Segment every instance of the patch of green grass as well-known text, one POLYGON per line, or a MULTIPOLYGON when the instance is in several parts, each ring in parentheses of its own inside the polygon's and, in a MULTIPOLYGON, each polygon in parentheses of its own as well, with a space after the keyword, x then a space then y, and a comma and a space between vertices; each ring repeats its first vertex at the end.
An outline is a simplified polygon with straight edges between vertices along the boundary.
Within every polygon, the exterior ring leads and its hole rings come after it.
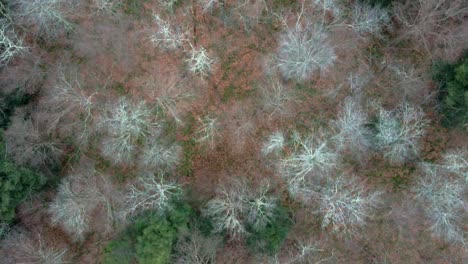
POLYGON ((319 94, 318 91, 313 88, 314 82, 312 81, 308 83, 299 83, 299 82, 294 85, 294 89, 295 89, 298 91, 303 95, 312 97, 317 95, 319 94))
POLYGON ((222 99, 221 97, 221 102, 225 104, 226 103, 233 99, 241 100, 246 98, 253 94, 254 94, 255 90, 254 89, 246 90, 242 90, 232 84, 230 84, 223 92, 222 99))
POLYGON ((183 154, 182 161, 177 169, 180 176, 193 176, 193 159, 195 155, 196 143, 195 139, 188 139, 190 140, 183 141, 182 144, 183 154))
POLYGON ((127 95, 127 91, 123 84, 119 82, 119 83, 114 84, 112 87, 113 91, 114 89, 116 93, 121 96, 127 95))
POLYGON ((195 119, 192 113, 187 113, 189 114, 185 117, 184 126, 182 132, 182 133, 184 136, 188 136, 194 133, 194 129, 195 119))
POLYGON ((125 0, 124 5, 124 12, 125 14, 133 16, 137 18, 141 18, 142 16, 146 15, 145 12, 144 3, 148 1, 149 0, 125 0))

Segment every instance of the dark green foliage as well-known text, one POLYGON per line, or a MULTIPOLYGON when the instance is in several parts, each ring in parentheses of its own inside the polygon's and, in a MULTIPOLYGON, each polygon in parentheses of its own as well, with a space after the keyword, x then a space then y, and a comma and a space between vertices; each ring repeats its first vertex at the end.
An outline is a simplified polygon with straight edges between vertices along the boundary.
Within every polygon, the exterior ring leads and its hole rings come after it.
POLYGON ((23 106, 31 102, 35 95, 23 93, 18 87, 17 89, 7 94, 2 94, 0 91, 0 128, 4 129, 8 126, 10 122, 10 118, 13 114, 16 107, 23 106))
POLYGON ((400 0, 360 0, 362 1, 369 4, 373 6, 377 6, 386 7, 390 6, 391 3, 392 5, 392 2, 397 2, 400 0))
POLYGON ((247 247, 252 251, 256 253, 262 253, 270 255, 273 255, 279 251, 287 235, 292 224, 292 222, 288 212, 286 208, 280 206, 277 210, 275 219, 272 220, 264 229, 256 231, 249 227, 248 226, 248 230, 250 234, 247 238, 247 247))
POLYGON ((173 246, 180 232, 188 231, 188 224, 193 214, 191 208, 187 204, 179 203, 166 215, 162 216, 152 212, 147 212, 137 217, 129 227, 116 239, 112 241, 106 246, 102 263, 107 264, 116 264, 131 263, 135 262, 143 264, 160 264, 169 263, 170 258, 173 246))
POLYGON ((451 64, 440 62, 435 63, 433 70, 433 79, 439 84, 439 95, 438 99, 441 104, 441 111, 444 117, 442 124, 446 127, 466 126, 468 119, 468 52, 465 52, 464 56, 455 64, 451 64))
POLYGON ((124 12, 129 15, 139 18, 143 16, 145 12, 144 3, 148 0, 125 0, 124 3, 124 12))
POLYGON ((4 151, 3 136, 0 132, 0 222, 11 223, 15 216, 15 209, 24 199, 26 197, 33 192, 38 190, 44 186, 46 182, 45 177, 26 168, 17 167, 11 162, 6 159, 4 151))

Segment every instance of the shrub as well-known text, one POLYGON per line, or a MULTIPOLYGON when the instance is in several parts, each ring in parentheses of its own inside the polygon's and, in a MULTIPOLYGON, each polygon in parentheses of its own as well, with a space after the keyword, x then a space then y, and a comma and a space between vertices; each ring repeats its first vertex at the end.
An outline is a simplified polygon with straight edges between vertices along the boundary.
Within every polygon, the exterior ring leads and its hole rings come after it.
POLYGON ((141 263, 162 264, 169 263, 173 246, 177 239, 179 233, 188 231, 188 223, 193 213, 190 207, 186 204, 178 203, 171 212, 164 216, 150 211, 145 212, 135 218, 131 224, 120 236, 109 243, 104 250, 103 264, 129 263, 137 262, 141 263))
POLYGON ((249 249, 256 253, 264 253, 269 255, 273 255, 279 251, 287 235, 292 224, 291 219, 286 208, 279 206, 275 206, 274 210, 271 215, 270 219, 266 225, 259 229, 255 224, 249 224, 247 228, 249 234, 246 241, 247 245, 249 249))
POLYGON ((45 177, 28 169, 16 166, 5 158, 5 153, 4 151, 5 147, 3 143, 3 136, 0 132, 0 193, 1 197, 0 202, 0 222, 11 223, 15 216, 15 209, 25 198, 33 192, 41 189, 45 185, 46 181, 45 177))
POLYGON ((442 124, 447 127, 454 127, 458 126, 465 127, 468 123, 468 52, 465 52, 465 54, 457 63, 453 64, 438 62, 433 66, 433 79, 439 84, 439 100, 441 104, 441 111, 444 117, 442 124))

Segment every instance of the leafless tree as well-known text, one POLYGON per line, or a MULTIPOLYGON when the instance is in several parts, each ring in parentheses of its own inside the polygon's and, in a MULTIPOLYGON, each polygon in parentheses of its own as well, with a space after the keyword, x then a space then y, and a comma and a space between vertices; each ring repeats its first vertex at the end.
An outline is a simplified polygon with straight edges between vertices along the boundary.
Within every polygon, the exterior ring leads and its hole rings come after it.
POLYGON ((273 196, 269 193, 271 191, 269 183, 266 182, 257 188, 252 188, 248 191, 250 192, 246 201, 246 212, 245 221, 250 225, 253 230, 258 231, 264 229, 271 220, 275 217, 278 204, 277 198, 273 196))
POLYGON ((156 122, 153 121, 151 112, 146 106, 145 102, 133 103, 127 99, 122 99, 115 105, 111 105, 108 113, 101 117, 100 126, 105 129, 108 133, 109 138, 104 142, 103 154, 115 163, 119 163, 131 161, 135 154, 136 150, 136 146, 135 145, 139 139, 146 139, 146 138, 156 126, 156 122))
POLYGON ((278 67, 283 76, 287 79, 291 79, 304 80, 310 77, 311 74, 319 70, 324 70, 331 66, 336 59, 334 48, 327 39, 328 37, 326 30, 323 26, 309 25, 310 24, 302 25, 300 22, 300 15, 294 27, 290 27, 284 22, 286 29, 280 40, 276 66, 278 67))
POLYGON ((171 25, 169 21, 164 20, 157 15, 154 15, 154 19, 157 26, 157 31, 152 35, 151 40, 156 46, 159 46, 167 50, 172 50, 180 48, 183 48, 184 42, 188 41, 187 37, 187 33, 183 31, 179 28, 176 28, 171 25))
POLYGON ((278 131, 270 135, 268 139, 263 145, 262 149, 262 153, 263 155, 267 155, 271 153, 277 153, 281 151, 284 148, 285 142, 284 136, 282 132, 278 131))
POLYGON ((364 111, 356 98, 347 97, 344 102, 336 120, 331 122, 337 131, 337 135, 334 137, 338 150, 348 150, 355 154, 362 154, 368 150, 370 146, 370 142, 371 134, 369 130, 366 126, 369 122, 367 113, 364 111))
POLYGON ((265 107, 265 110, 269 112, 271 117, 275 115, 280 115, 286 113, 288 110, 286 104, 292 100, 292 97, 283 84, 278 80, 273 80, 272 82, 264 86, 262 90, 261 89, 261 94, 263 98, 263 103, 265 107))
POLYGON ((202 6, 203 12, 207 12, 212 10, 215 6, 224 4, 222 3, 224 2, 217 0, 198 0, 202 6))
POLYGON ((383 27, 389 24, 390 20, 390 16, 388 15, 388 11, 384 8, 377 6, 372 6, 366 3, 357 2, 354 6, 352 13, 352 20, 349 26, 357 33, 361 35, 368 33, 370 34, 379 35, 383 27))
POLYGON ((154 210, 161 214, 162 214, 171 209, 173 199, 175 199, 182 194, 182 190, 179 184, 171 182, 166 182, 164 178, 164 172, 160 172, 157 179, 155 176, 147 176, 139 178, 138 182, 131 186, 126 199, 127 200, 125 214, 128 216, 134 215, 145 210, 154 210))
POLYGON ((207 115, 199 119, 200 127, 198 128, 196 132, 197 137, 196 141, 204 143, 208 143, 211 148, 213 148, 215 143, 215 139, 217 136, 219 132, 219 124, 217 118, 207 115))
POLYGON ((10 24, 6 19, 0 19, 0 45, 2 48, 0 52, 0 66, 5 66, 9 63, 11 59, 23 53, 27 50, 27 47, 23 44, 23 40, 19 37, 13 28, 10 24))
POLYGON ((53 139, 51 134, 45 129, 41 129, 41 125, 36 120, 32 119, 34 117, 25 118, 23 111, 17 111, 12 119, 12 123, 5 132, 6 152, 8 156, 14 160, 17 165, 25 165, 33 167, 39 167, 46 164, 54 164, 59 161, 63 153, 60 147, 60 144, 53 139))
POLYGON ((210 200, 202 211, 203 215, 210 218, 213 222, 214 232, 220 233, 218 232, 226 231, 234 238, 239 238, 245 235, 247 231, 243 220, 243 216, 246 210, 245 200, 248 195, 245 184, 245 181, 233 180, 229 186, 222 185, 217 189, 215 198, 210 200))
POLYGON ((424 114, 421 109, 412 106, 407 103, 403 103, 400 107, 392 111, 388 111, 379 106, 378 120, 376 124, 376 147, 384 152, 384 157, 388 158, 391 162, 398 163, 404 162, 418 155, 419 151, 419 140, 424 134, 424 129, 427 123, 424 117, 424 114))
POLYGON ((308 200, 315 191, 315 181, 317 180, 336 166, 338 161, 338 154, 330 148, 328 141, 318 136, 319 134, 302 138, 299 134, 295 132, 294 136, 294 144, 292 153, 281 161, 281 169, 288 185, 288 190, 292 196, 302 199, 304 201, 308 200))
POLYGON ((68 263, 67 259, 67 249, 65 248, 53 247, 46 242, 40 234, 32 234, 22 230, 13 230, 2 243, 2 246, 8 254, 5 263, 51 264, 61 264, 68 263))
POLYGON ((202 211, 203 215, 212 219, 215 232, 227 231, 233 239, 238 239, 247 233, 247 224, 256 230, 261 230, 274 218, 277 206, 277 202, 276 198, 269 194, 270 189, 268 184, 264 184, 258 188, 254 188, 249 185, 245 179, 234 179, 227 184, 221 185, 217 191, 215 198, 211 199, 202 211))
POLYGON ((21 24, 35 29, 35 34, 49 38, 56 38, 61 32, 72 30, 73 26, 66 17, 65 9, 68 3, 64 0, 12 0, 10 2, 13 7, 13 17, 21 24))
POLYGON ((50 96, 53 107, 52 109, 56 116, 51 127, 55 127, 61 122, 66 122, 65 126, 72 126, 74 131, 75 130, 79 131, 77 137, 80 145, 87 143, 90 135, 93 129, 94 115, 96 108, 95 98, 98 94, 98 92, 90 92, 83 88, 78 78, 77 73, 66 74, 64 69, 59 69, 58 79, 50 96), (73 123, 68 123, 71 119, 73 123))
POLYGON ((211 73, 212 67, 215 61, 209 56, 207 51, 204 47, 197 48, 193 46, 191 46, 191 50, 189 52, 190 56, 191 57, 186 59, 187 64, 188 62, 189 69, 192 73, 201 75, 201 76, 205 77, 209 75, 211 73))
POLYGON ((141 163, 145 168, 152 169, 170 168, 174 168, 179 161, 180 157, 180 147, 176 145, 167 146, 155 139, 148 141, 143 148, 142 153, 140 159, 141 163))
POLYGON ((96 11, 99 14, 109 15, 113 15, 118 12, 118 9, 122 7, 122 0, 92 0, 92 6, 96 11))
POLYGON ((465 181, 465 183, 468 183, 468 150, 465 148, 459 148, 461 149, 456 149, 446 152, 443 156, 443 162, 441 166, 450 172, 455 174, 458 178, 459 177, 465 181))
POLYGON ((413 40, 418 46, 422 46, 429 55, 434 55, 434 50, 441 45, 446 52, 451 53, 457 45, 465 41, 467 35, 456 33, 459 28, 464 26, 465 19, 468 12, 468 6, 464 0, 422 0, 412 1, 408 0, 401 3, 394 3, 394 13, 396 18, 404 27, 401 38, 413 40))
POLYGON ((92 184, 92 182, 87 175, 76 174, 63 179, 58 189, 57 195, 49 206, 48 210, 51 216, 52 225, 57 225, 62 227, 64 231, 70 235, 74 241, 79 242, 83 241, 86 235, 90 230, 90 212, 97 206, 100 201, 100 196, 96 186, 92 184))
POLYGON ((323 217, 322 223, 322 227, 325 228, 330 226, 335 233, 342 234, 357 235, 360 227, 366 224, 367 219, 373 215, 373 211, 380 203, 381 192, 366 190, 363 184, 351 177, 343 175, 336 178, 329 178, 326 184, 318 195, 320 201, 320 205, 318 211, 323 217))
POLYGON ((176 254, 174 263, 179 264, 215 264, 217 252, 222 243, 222 237, 218 236, 214 236, 206 237, 199 232, 201 231, 195 230, 186 235, 181 237, 177 243, 176 248, 177 256, 176 254))
POLYGON ((466 185, 463 180, 458 179, 448 174, 445 168, 440 166, 424 163, 421 167, 423 175, 418 181, 414 189, 416 200, 420 202, 424 207, 426 214, 430 221, 431 225, 430 229, 434 235, 452 243, 460 243, 464 244, 465 239, 464 226, 464 220, 467 217, 466 212, 467 205, 466 200, 466 185))

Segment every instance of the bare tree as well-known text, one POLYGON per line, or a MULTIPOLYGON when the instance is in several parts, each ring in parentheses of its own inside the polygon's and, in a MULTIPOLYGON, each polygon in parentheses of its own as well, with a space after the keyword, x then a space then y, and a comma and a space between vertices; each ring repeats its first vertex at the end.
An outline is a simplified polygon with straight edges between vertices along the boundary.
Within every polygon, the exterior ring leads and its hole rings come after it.
POLYGON ((268 183, 264 183, 258 188, 253 188, 249 190, 250 192, 246 201, 246 213, 245 220, 254 231, 259 231, 265 228, 271 221, 276 215, 276 211, 278 206, 277 202, 277 198, 270 195, 270 186, 268 183))
POLYGON ((275 217, 277 206, 277 199, 269 194, 270 189, 268 184, 264 184, 258 188, 253 188, 243 179, 234 179, 227 184, 223 185, 217 190, 215 198, 211 199, 202 211, 203 215, 212 219, 215 232, 227 231, 233 239, 237 239, 246 234, 248 225, 255 230, 261 230, 275 217))
POLYGON ((217 252, 222 243, 222 237, 218 236, 214 236, 206 237, 199 232, 201 231, 195 230, 186 235, 181 237, 178 242, 176 246, 177 256, 176 255, 174 263, 179 264, 215 264, 217 252))
POLYGON ((336 120, 331 122, 337 131, 337 135, 334 137, 338 150, 348 150, 355 154, 363 154, 370 146, 369 140, 371 136, 369 129, 365 127, 369 123, 367 113, 363 110, 356 98, 347 97, 344 102, 336 120))
POLYGON ((213 11, 211 10, 217 5, 222 5, 223 3, 222 1, 216 0, 198 0, 202 6, 203 12, 213 11))
POLYGON ((135 145, 139 139, 144 139, 150 134, 152 129, 156 127, 156 123, 152 121, 152 116, 151 112, 146 106, 144 100, 136 104, 126 99, 121 99, 116 105, 112 105, 110 111, 100 119, 100 126, 106 130, 107 130, 109 138, 104 143, 103 154, 111 159, 114 163, 119 163, 131 161, 135 154, 136 150, 135 145))
POLYGON ((100 201, 98 192, 95 185, 91 184, 91 182, 86 175, 76 174, 78 175, 72 175, 62 180, 62 182, 58 188, 58 192, 56 196, 49 206, 48 210, 51 216, 52 224, 61 226, 65 232, 69 234, 73 239, 75 241, 79 242, 84 240, 86 233, 88 233, 90 229, 90 221, 89 214, 97 205, 100 201))
POLYGON ((328 42, 326 30, 323 26, 301 25, 298 20, 296 24, 293 28, 288 27, 285 22, 286 31, 282 36, 279 44, 279 48, 276 65, 282 74, 287 79, 291 79, 304 80, 310 77, 311 74, 319 70, 324 70, 333 64, 336 59, 335 51, 332 45, 328 42))
POLYGON ((331 12, 335 15, 341 15, 342 11, 342 7, 340 6, 339 1, 335 0, 313 0, 312 2, 317 6, 321 8, 324 14, 325 14, 326 11, 330 11, 331 12))
POLYGON ((142 151, 141 155, 140 160, 142 164, 145 168, 157 169, 158 168, 172 168, 179 162, 180 156, 180 147, 176 145, 167 146, 155 139, 153 139, 146 143, 142 151))
POLYGON ((291 155, 283 159, 281 163, 281 168, 288 185, 288 190, 293 197, 301 198, 304 201, 309 199, 314 192, 315 186, 314 180, 315 181, 336 166, 338 159, 338 155, 330 148, 327 140, 323 140, 316 135, 303 138, 297 133, 294 134, 294 141, 295 141, 291 155))
POLYGON ((42 129, 37 121, 31 118, 25 118, 25 114, 21 111, 16 111, 11 124, 5 132, 6 152, 8 156, 14 160, 17 165, 25 165, 33 167, 39 167, 46 164, 54 164, 59 161, 63 153, 59 145, 52 137, 50 133, 48 133, 46 129, 42 129))
POLYGON ((270 84, 266 85, 261 91, 261 94, 263 98, 263 103, 266 111, 270 112, 270 118, 276 114, 281 115, 288 111, 287 110, 286 103, 292 100, 291 96, 284 85, 278 80, 273 80, 270 84))
POLYGON ((189 52, 190 56, 191 57, 186 59, 187 64, 188 62, 189 69, 192 73, 201 75, 201 76, 205 77, 209 75, 212 69, 213 63, 214 65, 214 60, 209 56, 205 48, 202 47, 198 48, 191 46, 191 50, 189 52))
POLYGON ((379 106, 378 120, 375 127, 376 131, 375 139, 377 148, 383 151, 384 157, 388 158, 391 162, 398 163, 404 162, 418 155, 419 151, 419 140, 424 134, 424 128, 428 122, 424 118, 424 114, 421 109, 411 106, 407 103, 405 103, 393 111, 388 111, 379 106))
POLYGON ((169 21, 164 20, 157 15, 154 15, 154 19, 158 28, 156 32, 152 35, 151 40, 156 46, 159 46, 167 50, 172 50, 180 48, 183 48, 183 44, 187 41, 187 33, 182 31, 180 28, 175 28, 171 25, 169 21))
POLYGON ((92 0, 92 6, 96 11, 99 14, 110 15, 114 15, 117 11, 118 13, 118 9, 122 7, 122 0, 92 0))
POLYGON ((62 32, 71 30, 73 27, 66 17, 64 10, 68 1, 62 0, 11 0, 11 4, 14 8, 13 16, 19 23, 35 29, 35 34, 51 38, 55 38, 62 32))
POLYGON ((342 234, 356 235, 360 227, 366 224, 367 219, 373 215, 373 210, 379 205, 381 193, 379 192, 366 190, 362 183, 356 181, 354 178, 342 175, 336 178, 329 178, 326 184, 318 195, 320 202, 318 212, 323 215, 322 227, 325 228, 330 226, 335 233, 342 234))
POLYGON ((213 148, 215 143, 215 139, 217 136, 219 132, 219 126, 217 118, 207 115, 199 119, 200 127, 198 128, 196 132, 197 138, 197 142, 208 143, 211 148, 213 148))
POLYGON ((46 243, 40 234, 36 234, 34 235, 21 230, 15 230, 2 242, 3 246, 8 253, 7 263, 11 262, 12 263, 44 264, 60 264, 69 263, 66 261, 67 253, 67 249, 65 248, 54 247, 46 243), (6 249, 7 246, 10 249, 6 249))
POLYGON ((352 20, 349 26, 357 33, 361 35, 368 33, 375 35, 379 35, 383 27, 389 24, 390 20, 387 9, 383 8, 379 6, 372 6, 368 4, 359 2, 354 5, 352 12, 352 20))
POLYGON ((465 1, 461 0, 422 0, 412 1, 408 0, 401 3, 396 2, 393 6, 396 19, 403 25, 403 31, 400 37, 406 40, 409 39, 413 40, 418 46, 422 46, 429 55, 433 55, 436 48, 441 47, 450 54, 459 44, 465 43, 466 35, 457 33, 458 28, 464 27, 465 18, 468 13, 468 7, 465 1))
POLYGON ((171 209, 171 202, 182 194, 182 189, 178 184, 171 182, 166 182, 164 178, 164 172, 160 172, 158 175, 159 179, 153 176, 147 176, 140 178, 136 184, 132 185, 126 199, 127 200, 125 214, 128 216, 134 215, 145 210, 154 210, 161 214, 162 214, 171 209))
POLYGON ((243 219, 246 208, 245 200, 248 195, 245 184, 246 181, 234 180, 227 186, 222 185, 217 189, 215 198, 211 199, 203 209, 202 214, 206 217, 208 217, 212 220, 214 231, 218 233, 224 231, 226 231, 235 239, 242 237, 247 231, 243 219))
POLYGON ((23 44, 23 40, 19 37, 10 24, 6 19, 0 19, 0 45, 2 48, 0 51, 0 66, 5 66, 9 63, 11 59, 25 52, 27 48, 23 44))
POLYGON ((268 139, 263 145, 262 149, 262 153, 263 155, 267 155, 271 153, 277 153, 281 151, 284 148, 285 142, 284 136, 282 132, 278 131, 270 135, 268 139))
POLYGON ((167 10, 172 12, 174 9, 179 0, 159 0, 160 5, 162 6, 167 10))
POLYGON ((63 121, 67 122, 66 126, 72 126, 73 130, 80 131, 77 137, 80 144, 86 144, 91 133, 94 119, 94 112, 97 107, 94 100, 98 92, 90 92, 85 90, 81 85, 76 73, 65 74, 64 69, 59 69, 58 80, 54 87, 54 88, 50 97, 53 105, 53 110, 56 114, 53 127, 55 127, 59 122, 63 121), (67 123, 71 120, 75 122, 67 123))
POLYGON ((428 164, 422 164, 421 169, 424 175, 418 181, 413 190, 416 194, 415 198, 424 206, 427 217, 430 219, 431 225, 430 229, 434 235, 443 239, 449 242, 464 244, 465 239, 464 230, 464 219, 466 219, 466 184, 461 180, 451 177, 445 170, 445 168, 436 165, 428 164))
POLYGON ((465 183, 468 183, 468 150, 465 148, 461 148, 463 149, 458 149, 452 150, 448 152, 443 155, 443 162, 441 166, 450 172, 455 174, 458 178, 459 177, 465 181, 465 183))

